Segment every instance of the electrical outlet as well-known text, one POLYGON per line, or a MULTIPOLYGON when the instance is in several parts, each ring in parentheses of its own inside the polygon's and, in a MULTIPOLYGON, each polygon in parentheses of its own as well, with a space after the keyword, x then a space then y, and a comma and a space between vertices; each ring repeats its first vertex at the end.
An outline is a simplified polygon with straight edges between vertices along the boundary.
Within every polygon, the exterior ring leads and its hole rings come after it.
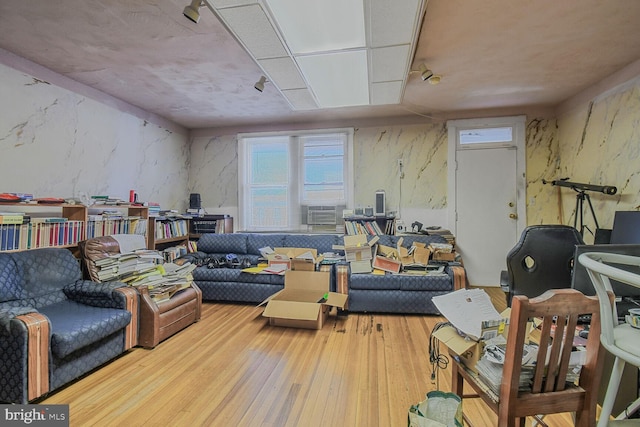
POLYGON ((397 160, 398 164, 398 166, 401 170, 403 167, 403 159, 399 159, 397 160))
POLYGON ((405 178, 404 177, 404 172, 403 168, 404 162, 403 164, 403 159, 397 159, 399 172, 400 178, 401 179, 405 178))

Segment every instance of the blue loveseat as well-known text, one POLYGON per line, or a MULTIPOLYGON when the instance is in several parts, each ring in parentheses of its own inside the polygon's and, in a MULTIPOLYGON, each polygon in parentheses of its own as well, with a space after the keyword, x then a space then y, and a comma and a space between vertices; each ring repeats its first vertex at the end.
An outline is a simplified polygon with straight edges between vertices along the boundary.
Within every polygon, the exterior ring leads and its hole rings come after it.
POLYGON ((0 402, 25 403, 41 397, 114 358, 137 344, 138 295, 132 288, 124 287, 121 282, 97 283, 83 280, 79 262, 68 249, 61 248, 47 248, 13 253, 0 253, 0 402))
MULTIPOLYGON (((351 274, 348 262, 326 267, 331 271, 331 290, 349 294, 348 312, 372 312, 438 314, 437 310, 431 301, 432 297, 450 292, 459 287, 464 287, 464 268, 446 266, 443 275, 414 276, 393 274, 378 275, 370 274, 351 274)), ((198 242, 198 253, 189 255, 188 259, 196 263, 200 260, 220 259, 231 253, 254 264, 260 259, 260 247, 293 247, 316 248, 319 254, 327 252, 335 252, 334 245, 343 245, 343 235, 334 234, 285 234, 235 233, 233 234, 203 234, 198 242)), ((203 291, 203 300, 259 303, 284 287, 284 276, 246 273, 237 268, 209 268, 204 264, 194 270, 193 274, 195 282, 203 291)), ((426 243, 446 243, 443 237, 435 235, 408 235, 403 237, 403 246, 409 247, 414 240, 426 243)), ((379 244, 395 247, 400 236, 382 235, 379 244)))

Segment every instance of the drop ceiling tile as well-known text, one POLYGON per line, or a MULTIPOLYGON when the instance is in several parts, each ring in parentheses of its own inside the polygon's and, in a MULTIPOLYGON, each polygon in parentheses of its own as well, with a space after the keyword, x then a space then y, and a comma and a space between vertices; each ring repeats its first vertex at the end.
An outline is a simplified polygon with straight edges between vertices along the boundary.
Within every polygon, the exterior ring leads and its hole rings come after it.
POLYGON ((287 99, 291 105, 294 110, 306 110, 317 109, 318 107, 311 93, 308 89, 293 89, 291 90, 283 90, 282 93, 287 99))
POLYGON ((261 59, 282 57, 287 55, 287 53, 261 6, 256 4, 247 6, 218 10, 218 12, 227 25, 255 59, 261 59))
POLYGON ((269 10, 274 18, 289 48, 294 55, 309 53, 318 53, 345 49, 362 48, 366 45, 364 14, 364 9, 362 1, 330 0, 312 1, 290 0, 266 0, 269 10))
POLYGON ((260 60, 257 62, 260 66, 268 75, 270 79, 276 86, 282 90, 304 88, 306 88, 306 84, 299 71, 295 63, 289 56, 286 57, 260 60))
POLYGON ((403 80, 408 74, 408 70, 410 62, 410 45, 402 45, 389 47, 373 49, 371 51, 372 75, 372 82, 379 82, 397 80, 403 80))
POLYGON ((422 6, 422 0, 407 0, 379 1, 369 0, 371 21, 371 47, 378 47, 412 43, 418 30, 421 18, 420 13, 422 6))
POLYGON ((371 105, 377 105, 398 104, 401 100, 401 93, 403 85, 403 81, 391 81, 393 82, 371 83, 371 105))
POLYGON ((224 8, 242 6, 253 4, 257 4, 259 2, 256 0, 205 0, 209 3, 216 8, 224 8))
POLYGON ((320 108, 330 108, 348 106, 365 105, 369 104, 367 53, 365 49, 348 51, 326 54, 302 56, 295 58, 318 102, 320 108))

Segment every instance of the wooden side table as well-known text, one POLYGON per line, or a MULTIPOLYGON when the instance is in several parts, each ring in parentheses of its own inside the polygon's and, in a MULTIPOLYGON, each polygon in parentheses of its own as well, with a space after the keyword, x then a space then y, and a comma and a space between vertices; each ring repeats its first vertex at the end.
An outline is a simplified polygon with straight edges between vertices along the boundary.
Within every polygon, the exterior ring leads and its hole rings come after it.
POLYGON ((148 289, 144 287, 139 288, 141 297, 140 308, 140 318, 139 345, 146 348, 153 348, 161 342, 199 320, 201 316, 202 300, 202 292, 194 282, 190 288, 184 289, 178 292, 167 301, 157 303, 150 297, 148 289))

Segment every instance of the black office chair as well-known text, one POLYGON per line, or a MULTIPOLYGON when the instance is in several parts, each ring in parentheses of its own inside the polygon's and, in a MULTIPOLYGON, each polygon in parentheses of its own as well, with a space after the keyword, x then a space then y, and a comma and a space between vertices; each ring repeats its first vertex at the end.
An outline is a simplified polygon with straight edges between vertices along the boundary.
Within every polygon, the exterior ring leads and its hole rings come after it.
POLYGON ((501 273, 501 286, 507 295, 507 304, 511 307, 511 301, 514 295, 524 295, 531 298, 539 296, 547 290, 557 288, 571 288, 571 282, 574 259, 575 246, 584 244, 582 237, 574 227, 562 225, 537 225, 526 227, 516 245, 506 256, 507 270, 501 273))

